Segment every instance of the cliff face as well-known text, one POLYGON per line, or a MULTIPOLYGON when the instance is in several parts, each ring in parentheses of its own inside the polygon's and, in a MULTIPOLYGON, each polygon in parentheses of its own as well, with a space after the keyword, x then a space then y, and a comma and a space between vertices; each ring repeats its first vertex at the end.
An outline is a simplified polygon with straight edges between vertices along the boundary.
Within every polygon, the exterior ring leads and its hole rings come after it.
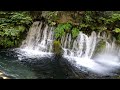
POLYGON ((74 25, 79 25, 81 19, 83 14, 85 13, 82 11, 42 11, 42 12, 41 16, 47 20, 49 22, 47 23, 51 23, 50 24, 54 22, 55 23, 57 24, 70 22, 71 23, 74 25))
POLYGON ((34 22, 35 21, 42 19, 41 18, 42 11, 30 11, 30 14, 34 22))

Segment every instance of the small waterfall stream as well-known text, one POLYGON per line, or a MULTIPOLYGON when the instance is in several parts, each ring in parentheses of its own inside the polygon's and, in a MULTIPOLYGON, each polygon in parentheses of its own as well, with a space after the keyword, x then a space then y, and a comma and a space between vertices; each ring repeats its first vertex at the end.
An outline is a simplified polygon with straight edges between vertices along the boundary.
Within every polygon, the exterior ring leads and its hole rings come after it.
POLYGON ((72 41, 71 37, 72 36, 67 34, 65 38, 64 36, 65 40, 65 43, 62 39, 61 42, 62 44, 63 42, 62 46, 64 50, 64 56, 71 56, 82 57, 86 57, 91 58, 92 55, 94 51, 96 44, 96 33, 94 32, 93 31, 90 37, 89 37, 81 32, 80 32, 78 36, 72 43, 71 39, 72 41))
POLYGON ((20 53, 22 54, 20 58, 24 57, 23 56, 32 58, 35 57, 46 57, 51 56, 52 52, 51 54, 52 50, 53 38, 54 34, 53 31, 53 27, 50 27, 46 24, 42 22, 38 21, 34 22, 30 29, 26 38, 22 43, 21 47, 19 49, 19 53, 20 53))

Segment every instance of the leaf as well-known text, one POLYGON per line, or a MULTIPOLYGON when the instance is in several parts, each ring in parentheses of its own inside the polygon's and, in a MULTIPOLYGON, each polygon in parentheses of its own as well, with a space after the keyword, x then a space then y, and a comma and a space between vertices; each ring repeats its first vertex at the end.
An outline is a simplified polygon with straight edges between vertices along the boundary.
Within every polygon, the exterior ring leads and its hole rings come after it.
POLYGON ((120 28, 115 28, 113 31, 116 33, 120 33, 120 28))

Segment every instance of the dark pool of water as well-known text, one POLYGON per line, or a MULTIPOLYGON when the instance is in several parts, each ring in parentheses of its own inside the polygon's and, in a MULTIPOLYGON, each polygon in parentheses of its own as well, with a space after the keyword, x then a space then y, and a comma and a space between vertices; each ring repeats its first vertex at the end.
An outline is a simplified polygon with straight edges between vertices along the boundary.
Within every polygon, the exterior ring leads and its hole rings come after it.
MULTIPOLYGON (((61 57, 55 56, 40 58, 28 58, 20 60, 18 58, 16 53, 12 50, 1 50, 0 53, 0 70, 1 70, 8 76, 14 79, 86 79, 91 78, 89 79, 94 78, 101 78, 101 77, 94 74, 82 72, 68 62, 69 61, 61 57)), ((112 78, 108 76, 105 76, 107 77, 103 77, 106 78, 112 78)))
POLYGON ((0 53, 0 70, 4 71, 4 73, 12 78, 19 79, 48 79, 46 78, 51 79, 63 79, 76 78, 76 77, 69 65, 70 64, 65 64, 67 63, 62 61, 67 61, 61 57, 62 58, 60 58, 53 56, 49 58, 48 57, 40 58, 30 58, 19 60, 16 53, 14 51, 10 50, 1 50, 0 53))

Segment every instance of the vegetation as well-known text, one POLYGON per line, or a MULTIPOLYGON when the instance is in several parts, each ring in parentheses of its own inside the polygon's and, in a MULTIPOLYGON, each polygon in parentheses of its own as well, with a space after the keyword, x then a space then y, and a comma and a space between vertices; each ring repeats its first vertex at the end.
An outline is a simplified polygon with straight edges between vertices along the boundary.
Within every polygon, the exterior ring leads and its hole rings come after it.
MULTIPOLYGON (((66 33, 72 33, 72 37, 74 38, 78 36, 79 31, 85 32, 83 33, 89 34, 93 31, 100 32, 105 31, 109 31, 113 36, 114 37, 119 41, 120 41, 120 36, 119 38, 120 34, 120 11, 63 11, 65 12, 61 11, 53 11, 49 12, 51 11, 47 12, 50 13, 47 15, 51 15, 49 17, 49 22, 50 20, 49 25, 51 21, 52 26, 53 24, 52 25, 53 21, 55 24, 53 25, 57 26, 55 30, 55 37, 58 39, 59 38, 66 33), (70 25, 67 24, 69 23, 70 25)), ((47 18, 46 16, 45 18, 47 18)))
POLYGON ((72 37, 75 38, 77 37, 79 33, 79 29, 77 28, 73 28, 72 31, 72 37))
POLYGON ((101 40, 96 47, 94 54, 95 55, 102 51, 103 51, 104 47, 105 49, 106 43, 104 40, 101 40))
POLYGON ((62 54, 62 50, 61 46, 60 41, 56 41, 56 39, 53 43, 53 52, 57 55, 61 55, 62 54))
POLYGON ((31 24, 32 20, 31 17, 30 17, 28 12, 21 12, 23 11, 15 12, 10 11, 12 12, 2 12, 1 10, 0 15, 0 39, 1 39, 0 43, 0 47, 7 48, 11 47, 15 47, 15 46, 19 45, 20 42, 22 38, 21 37, 23 33, 24 33, 26 29, 28 29, 31 24))
POLYGON ((70 31, 72 27, 70 23, 67 23, 63 24, 59 24, 57 28, 55 30, 55 38, 58 39, 62 37, 64 35, 66 34, 64 33, 70 32, 70 31))
MULTIPOLYGON (((28 31, 30 26, 31 26, 32 22, 38 20, 42 20, 42 19, 47 22, 50 26, 54 26, 55 28, 54 33, 55 31, 55 39, 53 43, 53 53, 58 56, 57 57, 61 56, 61 55, 63 51, 61 45, 60 40, 62 36, 67 36, 65 35, 69 33, 72 35, 72 39, 74 40, 70 40, 73 42, 76 37, 78 36, 79 32, 83 32, 87 34, 87 35, 91 34, 92 31, 99 32, 103 33, 104 31, 109 35, 111 36, 112 35, 117 41, 120 46, 120 11, 13 11, 0 11, 0 48, 11 48, 16 47, 20 45, 22 41, 26 36, 24 36, 27 31, 28 31)), ((101 40, 97 45, 95 49, 94 54, 95 55, 102 51, 106 44, 105 40, 101 40)), ((104 38, 107 39, 109 42, 108 38, 104 38)), ((118 77, 115 78, 120 78, 120 76, 118 77)), ((56 58, 57 60, 60 58, 56 58)), ((41 27, 42 28, 45 26, 41 27)), ((81 75, 76 75, 79 76, 81 75)))
POLYGON ((56 40, 62 39, 60 38, 67 33, 71 33, 73 39, 76 38, 80 31, 85 32, 83 33, 89 34, 93 31, 100 32, 104 31, 108 31, 116 38, 119 43, 120 41, 120 11, 29 11, 7 11, 1 11, 0 14, 0 39, 1 39, 0 43, 0 47, 7 48, 11 47, 18 46, 22 40, 23 35, 29 28, 32 23, 32 21, 39 20, 42 18, 44 18, 48 23, 48 24, 56 27, 54 31, 55 31, 55 36, 56 40))

